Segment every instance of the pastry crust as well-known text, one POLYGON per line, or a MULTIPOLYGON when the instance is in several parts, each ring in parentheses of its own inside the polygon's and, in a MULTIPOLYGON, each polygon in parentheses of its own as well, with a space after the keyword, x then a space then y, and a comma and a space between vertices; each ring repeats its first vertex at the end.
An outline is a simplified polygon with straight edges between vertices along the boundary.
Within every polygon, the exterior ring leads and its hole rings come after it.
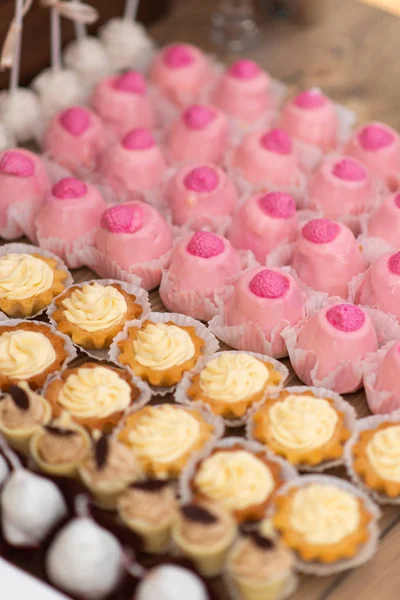
POLYGON ((62 283, 68 276, 67 272, 59 268, 56 259, 46 257, 39 254, 31 254, 36 258, 46 263, 53 270, 53 282, 51 287, 47 290, 28 298, 20 299, 16 299, 0 298, 0 310, 12 318, 23 318, 31 316, 48 307, 56 296, 63 292, 66 286, 62 283))
POLYGON ((68 288, 55 302, 56 309, 52 315, 52 317, 57 324, 57 329, 71 338, 74 343, 88 349, 94 349, 98 350, 108 348, 111 344, 114 338, 123 328, 126 322, 140 317, 143 311, 142 307, 136 303, 136 296, 125 291, 120 284, 112 283, 107 285, 116 289, 125 299, 127 306, 127 312, 118 324, 112 327, 97 331, 91 332, 85 330, 75 324, 70 322, 64 315, 65 310, 62 304, 63 300, 70 298, 73 292, 78 289, 82 289, 80 285, 75 285, 68 288))
POLYGON ((159 387, 169 387, 175 385, 180 382, 184 373, 193 368, 202 352, 205 345, 204 340, 196 334, 195 327, 178 325, 172 321, 165 322, 165 325, 175 326, 187 332, 191 336, 195 351, 192 358, 180 364, 164 370, 156 370, 141 364, 136 360, 133 346, 133 342, 137 339, 138 332, 146 328, 148 324, 153 324, 151 320, 147 320, 142 323, 141 327, 132 327, 128 328, 127 333, 128 338, 119 342, 120 355, 118 359, 121 364, 129 366, 137 376, 152 385, 159 387))

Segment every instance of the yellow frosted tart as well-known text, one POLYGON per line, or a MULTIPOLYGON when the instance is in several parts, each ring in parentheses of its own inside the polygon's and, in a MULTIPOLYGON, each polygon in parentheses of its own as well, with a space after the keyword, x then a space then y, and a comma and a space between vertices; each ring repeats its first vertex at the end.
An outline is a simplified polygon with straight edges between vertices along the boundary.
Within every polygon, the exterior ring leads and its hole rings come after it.
POLYGON ((117 344, 120 350, 119 362, 130 367, 136 375, 154 386, 171 386, 176 384, 181 380, 183 373, 193 368, 203 350, 205 343, 203 339, 196 334, 195 327, 178 325, 172 321, 156 323, 146 319, 140 327, 129 327, 127 333, 127 339, 121 341, 117 344))
POLYGON ((11 253, 0 257, 0 310, 14 318, 22 318, 30 316, 49 306, 55 297, 65 289, 64 282, 68 276, 68 272, 59 268, 56 259, 46 257, 39 254, 11 253))
POLYGON ((76 285, 69 288, 55 301, 56 309, 51 315, 60 331, 70 336, 74 343, 88 349, 103 349, 109 347, 113 339, 123 328, 126 322, 138 318, 142 313, 142 308, 136 301, 136 296, 125 291, 120 284, 114 283, 108 285, 92 282, 82 286, 76 285))
POLYGON ((23 380, 34 390, 42 387, 48 375, 59 370, 68 357, 68 353, 65 347, 65 340, 60 336, 53 333, 48 325, 31 322, 21 322, 13 326, 1 325, 0 330, 0 388, 5 391, 12 385, 16 385, 23 380))
POLYGON ((205 445, 215 433, 213 425, 208 423, 201 412, 176 405, 166 403, 154 406, 147 406, 128 416, 119 434, 119 439, 131 448, 141 463, 144 471, 148 476, 160 479, 169 479, 178 477, 193 453, 202 450, 205 445))
POLYGON ((365 485, 377 492, 384 494, 391 498, 395 498, 400 496, 400 423, 392 422, 384 422, 372 429, 361 431, 358 440, 353 446, 352 450, 353 458, 353 468, 365 485))
POLYGON ((344 559, 349 559, 357 554, 361 546, 367 542, 369 538, 368 526, 372 518, 362 499, 351 492, 334 484, 311 482, 300 487, 293 487, 284 495, 276 497, 276 510, 273 520, 274 527, 280 532, 286 545, 296 551, 304 561, 316 561, 329 564, 344 559))
POLYGON ((336 408, 332 399, 323 397, 317 397, 310 389, 300 394, 284 390, 274 399, 269 398, 251 417, 253 438, 269 447, 274 453, 282 456, 294 465, 313 467, 328 461, 342 458, 345 441, 350 437, 350 432, 346 426, 344 414, 336 408))
POLYGON ((272 363, 265 362, 245 352, 223 352, 218 354, 209 361, 201 371, 192 378, 192 384, 188 390, 188 396, 194 401, 200 401, 209 405, 213 412, 226 418, 241 418, 251 406, 264 398, 268 390, 279 385, 283 378, 282 374, 276 369, 272 363))
POLYGON ((65 370, 59 378, 52 381, 46 389, 46 397, 52 406, 54 414, 57 418, 65 410, 75 422, 92 429, 110 430, 118 423, 122 415, 134 402, 139 397, 140 392, 126 371, 104 364, 100 364, 93 362, 87 362, 78 367, 65 370))

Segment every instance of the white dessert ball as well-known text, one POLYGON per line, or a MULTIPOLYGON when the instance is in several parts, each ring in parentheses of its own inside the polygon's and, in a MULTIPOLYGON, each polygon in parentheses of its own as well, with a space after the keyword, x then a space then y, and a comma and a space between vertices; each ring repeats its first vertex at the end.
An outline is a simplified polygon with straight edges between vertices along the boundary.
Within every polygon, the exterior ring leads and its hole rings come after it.
POLYGON ((85 84, 92 86, 103 78, 112 73, 113 69, 110 58, 102 42, 94 36, 87 36, 82 39, 74 40, 67 45, 64 52, 64 61, 67 67, 76 71, 80 76, 85 84))
POLYGON ((96 524, 91 518, 81 517, 73 520, 58 533, 49 550, 46 559, 46 570, 51 582, 68 593, 76 595, 89 600, 98 600, 109 595, 119 583, 123 573, 123 555, 121 546, 115 537, 107 531, 96 524))
POLYGON ((114 68, 118 70, 129 69, 143 71, 147 70, 154 55, 155 51, 155 47, 154 43, 146 31, 145 27, 139 23, 127 19, 117 18, 113 18, 106 23, 100 30, 99 34, 102 41, 106 48, 114 68))
POLYGON ((150 573, 140 582, 133 600, 177 600, 178 598, 194 600, 208 600, 208 595, 204 583, 196 576, 188 570, 178 566, 172 565, 164 565, 150 571, 150 573))
POLYGON ((9 470, 8 465, 5 459, 0 454, 0 487, 4 484, 9 474, 9 470))
POLYGON ((46 118, 53 116, 56 112, 60 111, 72 105, 81 104, 85 99, 86 89, 77 73, 70 69, 62 69, 58 70, 46 69, 39 74, 32 82, 32 87, 37 93, 39 97, 43 113, 46 118))
MULTIPOLYGON (((2 137, 2 142, 8 144, 12 141, 15 146, 15 140, 20 143, 26 143, 35 138, 42 118, 41 108, 38 96, 32 90, 23 88, 19 88, 11 92, 7 91, 0 93, 0 120, 11 134, 13 138, 2 137)), ((12 147, 10 145, 5 147, 12 147)))

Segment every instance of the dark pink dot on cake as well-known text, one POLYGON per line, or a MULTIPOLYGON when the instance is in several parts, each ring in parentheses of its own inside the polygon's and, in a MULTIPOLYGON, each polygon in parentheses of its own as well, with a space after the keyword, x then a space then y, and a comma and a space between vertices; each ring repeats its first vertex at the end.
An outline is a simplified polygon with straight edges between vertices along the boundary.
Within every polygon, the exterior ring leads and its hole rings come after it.
POLYGON ((87 191, 87 187, 85 183, 77 178, 67 177, 60 180, 53 186, 52 191, 52 195, 58 199, 74 199, 81 198, 86 195, 87 191))
POLYGON ((145 94, 147 90, 147 86, 146 81, 143 75, 135 71, 130 71, 125 73, 114 79, 113 83, 113 87, 118 90, 128 93, 137 94, 145 94))
POLYGON ((123 147, 129 150, 143 150, 148 149, 155 146, 155 140, 151 132, 144 128, 138 128, 128 132, 123 138, 121 144, 122 142, 123 147))
POLYGON ((24 178, 33 176, 35 171, 35 166, 32 159, 24 154, 17 151, 10 150, 3 154, 0 161, 0 172, 4 174, 24 178))
POLYGON ((285 276, 275 271, 264 269, 264 270, 255 275, 250 282, 249 287, 250 291, 255 295, 261 298, 276 299, 282 297, 289 290, 289 281, 285 276))
POLYGON ((191 254, 203 258, 209 258, 214 257, 224 252, 225 246, 223 240, 217 235, 211 232, 203 231, 199 231, 194 234, 187 247, 187 251, 191 254))
POLYGON ((294 104, 299 107, 305 109, 314 109, 319 108, 323 106, 327 103, 327 99, 319 90, 315 89, 312 89, 301 92, 294 100, 294 104))
POLYGON ((142 207, 136 204, 122 204, 110 207, 103 212, 101 219, 101 226, 112 233, 134 233, 143 227, 144 219, 144 212, 142 207))
POLYGON ((304 238, 313 243, 318 244, 322 244, 332 242, 338 234, 340 230, 339 225, 335 222, 325 219, 314 219, 305 224, 302 229, 302 234, 304 238))
POLYGON ((363 325, 365 321, 365 314, 359 307, 351 304, 338 304, 329 309, 326 314, 326 318, 333 327, 343 332, 354 332, 359 330, 363 325))
POLYGON ((258 201, 260 207, 265 213, 274 218, 285 219, 293 217, 296 211, 296 206, 293 197, 286 193, 282 192, 271 192, 260 197, 258 201))
POLYGON ((289 155, 292 151, 292 141, 290 137, 287 132, 280 128, 276 128, 271 130, 262 136, 260 140, 260 145, 270 152, 274 152, 283 155, 289 155))
POLYGON ((360 145, 367 151, 376 151, 386 147, 393 143, 395 137, 393 133, 387 129, 378 125, 367 125, 359 132, 358 137, 360 145))
POLYGON ((388 265, 389 269, 393 274, 400 275, 400 252, 398 252, 394 254, 389 258, 388 265))
POLYGON ((66 110, 60 115, 59 120, 62 126, 72 135, 77 137, 81 135, 89 128, 90 124, 90 115, 86 109, 79 107, 73 107, 66 110))
POLYGON ((194 61, 195 59, 191 50, 184 45, 175 45, 168 48, 164 51, 163 58, 164 63, 171 68, 182 68, 190 66, 194 61))
POLYGON ((333 174, 338 178, 345 181, 364 181, 366 178, 366 169, 359 163, 349 158, 347 158, 339 161, 334 164, 333 170, 333 174))
POLYGON ((183 113, 182 117, 185 124, 188 128, 193 129, 202 129, 206 127, 215 120, 217 115, 216 111, 212 108, 207 106, 201 105, 193 105, 186 109, 183 113))
POLYGON ((400 193, 395 196, 394 201, 397 207, 400 208, 400 193))
POLYGON ((209 193, 213 191, 217 188, 219 181, 219 176, 215 169, 207 166, 203 166, 199 167, 196 167, 187 174, 184 179, 184 185, 188 190, 199 193, 209 193))

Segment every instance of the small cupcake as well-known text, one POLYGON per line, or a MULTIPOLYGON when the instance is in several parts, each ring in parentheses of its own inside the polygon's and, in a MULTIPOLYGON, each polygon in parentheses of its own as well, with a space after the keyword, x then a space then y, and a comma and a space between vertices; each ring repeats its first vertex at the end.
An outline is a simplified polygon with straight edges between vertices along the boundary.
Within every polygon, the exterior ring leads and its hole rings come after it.
POLYGON ((334 103, 317 88, 312 88, 301 93, 285 105, 279 118, 279 126, 284 129, 294 138, 309 145, 316 146, 323 152, 327 152, 337 147, 338 143, 339 120, 334 103))
POLYGON ((90 102, 95 111, 99 114, 105 124, 110 127, 118 137, 122 136, 130 130, 139 127, 153 129, 156 124, 155 111, 152 100, 149 95, 146 79, 142 74, 136 71, 128 71, 122 74, 106 78, 99 82, 95 88, 91 97, 90 102))
POLYGON ((373 307, 393 315, 400 321, 400 252, 392 254, 386 254, 374 261, 360 279, 356 287, 355 294, 355 303, 373 307))
POLYGON ((147 128, 136 128, 127 132, 122 139, 109 147, 102 155, 99 162, 99 174, 101 181, 110 187, 119 200, 138 199, 145 193, 155 189, 159 186, 166 172, 167 165, 163 155, 152 134, 147 128))
POLYGON ((344 153, 361 161, 365 164, 371 173, 381 180, 388 186, 390 190, 395 191, 398 186, 398 174, 400 170, 400 138, 396 131, 384 124, 379 122, 371 122, 355 131, 344 147, 344 153))
POLYGON ((213 106, 196 104, 186 108, 172 125, 167 134, 165 144, 165 149, 169 160, 173 163, 195 162, 216 163, 221 162, 228 143, 228 125, 224 113, 213 106))
POLYGON ((30 439, 39 427, 48 423, 52 417, 51 405, 41 396, 32 391, 26 382, 22 382, 15 386, 10 386, 7 394, 0 399, 0 433, 3 434, 10 446, 19 452, 26 454, 29 448, 30 439))
POLYGON ((258 64, 251 60, 245 59, 240 59, 231 65, 220 78, 212 95, 212 102, 232 118, 249 123, 253 123, 263 117, 274 107, 270 89, 271 85, 271 81, 269 76, 258 64))
POLYGON ((393 342, 380 350, 369 362, 364 365, 364 385, 369 408, 373 414, 388 414, 400 409, 400 381, 398 375, 400 367, 400 342, 393 342))
POLYGON ((85 241, 90 244, 93 240, 96 228, 100 225, 100 218, 106 207, 104 199, 96 187, 74 178, 66 177, 58 181, 46 196, 45 201, 38 213, 35 220, 36 231, 40 247, 51 251, 55 250, 60 257, 72 268, 77 268, 83 265, 76 258, 73 251, 74 245, 79 238, 85 235, 85 241))
POLYGON ((177 514, 172 529, 172 538, 175 548, 186 557, 193 561, 198 572, 204 577, 214 577, 220 575, 225 563, 226 556, 237 535, 237 526, 232 514, 216 503, 189 503, 181 506, 177 514))
POLYGON ((160 288, 160 295, 164 304, 170 311, 179 312, 201 320, 207 320, 216 314, 216 297, 223 292, 226 285, 239 275, 242 270, 240 256, 231 245, 228 240, 211 232, 205 231, 200 231, 188 235, 176 243, 172 251, 171 262, 168 271, 164 272, 160 288))
POLYGON ((250 197, 241 205, 234 215, 227 233, 227 237, 235 248, 252 251, 257 259, 261 264, 265 263, 268 254, 281 243, 292 243, 298 235, 298 219, 295 202, 292 196, 283 192, 271 192, 266 194, 258 194, 250 197))
POLYGON ((371 216, 367 225, 367 235, 373 237, 379 238, 395 249, 400 249, 400 194, 396 193, 386 197, 371 216))
POLYGON ((167 185, 165 193, 165 201, 172 214, 173 222, 178 225, 188 224, 196 228, 208 225, 216 218, 229 216, 233 212, 238 199, 235 187, 223 170, 214 165, 203 165, 202 164, 181 167, 171 179, 167 185))
POLYGON ((164 47, 158 54, 154 60, 150 68, 150 79, 158 88, 162 95, 174 104, 180 107, 186 106, 194 103, 203 95, 206 88, 211 84, 213 77, 212 65, 205 54, 198 48, 189 44, 175 44, 164 47))
POLYGON ((107 142, 104 125, 97 115, 85 107, 73 106, 58 113, 53 117, 44 134, 43 143, 44 148, 54 160, 74 173, 84 173, 95 170, 100 155, 107 146, 107 142))
POLYGON ((304 225, 296 241, 292 261, 292 266, 301 280, 313 289, 335 296, 348 297, 348 284, 353 277, 365 270, 366 264, 353 234, 348 227, 340 223, 324 219, 314 219, 304 225))

